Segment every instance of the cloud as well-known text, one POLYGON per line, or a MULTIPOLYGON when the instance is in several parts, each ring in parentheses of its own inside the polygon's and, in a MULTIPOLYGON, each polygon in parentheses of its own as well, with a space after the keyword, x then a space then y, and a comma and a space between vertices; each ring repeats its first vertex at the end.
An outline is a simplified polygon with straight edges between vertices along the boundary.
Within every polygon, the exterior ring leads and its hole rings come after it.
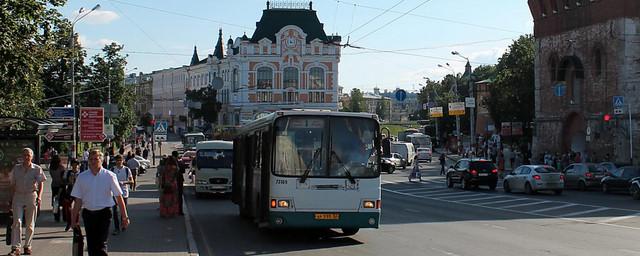
POLYGON ((114 42, 117 44, 121 44, 117 41, 112 39, 104 38, 99 39, 95 40, 92 40, 81 34, 79 36, 79 40, 80 46, 88 48, 102 48, 106 45, 108 45, 114 42))
POLYGON ((95 25, 102 24, 108 24, 115 20, 119 18, 118 14, 112 11, 104 10, 95 10, 87 15, 84 19, 85 22, 89 24, 95 25))

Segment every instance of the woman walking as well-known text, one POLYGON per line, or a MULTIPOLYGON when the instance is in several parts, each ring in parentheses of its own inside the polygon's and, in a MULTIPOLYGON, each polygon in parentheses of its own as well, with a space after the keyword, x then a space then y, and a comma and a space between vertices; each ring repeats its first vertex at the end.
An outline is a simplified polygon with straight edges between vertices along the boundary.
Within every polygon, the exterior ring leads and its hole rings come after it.
POLYGON ((72 223, 71 214, 71 208, 73 200, 71 193, 72 189, 77 177, 80 172, 79 167, 79 161, 74 158, 70 160, 71 169, 67 171, 64 175, 64 180, 63 178, 64 185, 62 190, 60 193, 61 201, 63 209, 63 218, 67 223, 65 229, 67 232, 71 227, 72 223))
POLYGON ((178 168, 178 162, 174 157, 170 156, 164 161, 164 167, 162 172, 160 176, 160 193, 161 191, 160 200, 160 216, 168 218, 177 216, 180 211, 179 207, 178 188, 177 182, 178 168))
POLYGON ((60 157, 58 155, 54 155, 50 163, 49 167, 49 171, 51 178, 51 194, 52 192, 51 201, 51 205, 53 210, 54 216, 55 221, 60 222, 60 214, 59 210, 61 205, 60 202, 60 191, 64 184, 63 180, 63 176, 65 172, 65 168, 61 161, 60 157))

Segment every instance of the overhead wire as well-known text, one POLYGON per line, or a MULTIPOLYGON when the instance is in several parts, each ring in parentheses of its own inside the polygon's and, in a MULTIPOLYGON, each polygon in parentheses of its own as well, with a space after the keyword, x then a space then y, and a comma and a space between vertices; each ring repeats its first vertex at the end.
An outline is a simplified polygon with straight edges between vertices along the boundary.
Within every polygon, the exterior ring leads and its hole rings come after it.
POLYGON ((378 31, 392 23, 405 16, 423 5, 431 1, 432 0, 426 0, 424 1, 415 7, 406 12, 392 20, 388 22, 374 30, 366 34, 353 42, 354 43, 355 43, 361 40, 378 31))
POLYGON ((349 35, 367 25, 376 19, 380 17, 388 12, 406 0, 401 0, 396 3, 396 4, 385 10, 381 13, 370 19, 366 22, 362 24, 355 29, 346 34, 345 36, 349 36, 349 35))

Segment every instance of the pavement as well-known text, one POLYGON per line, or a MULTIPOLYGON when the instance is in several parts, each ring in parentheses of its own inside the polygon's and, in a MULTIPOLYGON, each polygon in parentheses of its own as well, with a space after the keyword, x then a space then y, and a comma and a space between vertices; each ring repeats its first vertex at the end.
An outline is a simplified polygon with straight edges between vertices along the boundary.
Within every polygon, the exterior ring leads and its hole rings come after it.
MULTIPOLYGON (((128 200, 128 210, 131 223, 127 230, 116 236, 109 235, 108 250, 110 255, 161 255, 171 256, 198 255, 198 253, 191 230, 188 208, 185 206, 185 215, 169 219, 161 218, 159 214, 159 195, 155 182, 156 170, 154 166, 145 174, 138 177, 138 187, 136 191, 132 191, 128 200)), ((33 255, 48 255, 52 256, 63 255, 71 255, 72 243, 72 232, 64 232, 65 222, 56 223, 52 213, 49 179, 45 185, 45 190, 43 194, 43 205, 41 209, 41 214, 37 219, 33 244, 33 255)), ((0 254, 10 251, 10 246, 5 245, 5 227, 0 230, 1 234, 0 239, 0 254)))

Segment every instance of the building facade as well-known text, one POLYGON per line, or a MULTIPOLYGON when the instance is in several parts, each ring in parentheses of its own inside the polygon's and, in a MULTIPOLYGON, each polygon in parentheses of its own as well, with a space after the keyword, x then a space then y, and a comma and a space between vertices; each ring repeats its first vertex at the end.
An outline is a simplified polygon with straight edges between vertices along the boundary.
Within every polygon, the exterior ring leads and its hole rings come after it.
POLYGON ((607 153, 611 155, 614 161, 629 162, 632 157, 630 152, 638 152, 638 140, 631 141, 629 137, 638 138, 638 121, 640 109, 638 103, 640 92, 640 0, 529 0, 528 2, 534 21, 534 35, 536 40, 535 79, 535 132, 532 151, 536 155, 545 151, 562 153, 571 151, 584 153, 601 159, 607 153), (624 105, 616 111, 613 105, 613 96, 624 96, 624 105), (609 113, 615 118, 607 123, 603 117, 609 113), (621 115, 614 115, 614 111, 622 113, 621 115))

